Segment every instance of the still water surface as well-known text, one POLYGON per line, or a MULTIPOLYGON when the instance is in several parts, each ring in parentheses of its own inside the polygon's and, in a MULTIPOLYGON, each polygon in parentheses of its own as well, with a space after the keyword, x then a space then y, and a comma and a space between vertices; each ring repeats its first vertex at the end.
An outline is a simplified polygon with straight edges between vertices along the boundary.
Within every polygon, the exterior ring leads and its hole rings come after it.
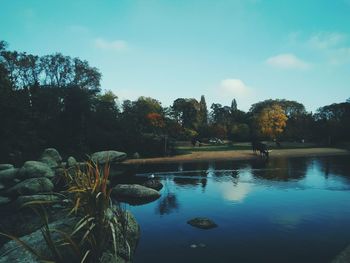
POLYGON ((350 156, 339 156, 335 157, 309 158, 290 158, 272 159, 267 162, 262 160, 202 163, 193 164, 151 165, 138 167, 137 179, 153 173, 164 185, 160 199, 145 205, 128 207, 135 215, 141 227, 141 237, 135 256, 135 262, 290 262, 329 262, 345 247, 350 243, 350 156), (190 219, 197 216, 208 217, 218 224, 218 228, 207 230, 197 229, 185 223, 190 219))

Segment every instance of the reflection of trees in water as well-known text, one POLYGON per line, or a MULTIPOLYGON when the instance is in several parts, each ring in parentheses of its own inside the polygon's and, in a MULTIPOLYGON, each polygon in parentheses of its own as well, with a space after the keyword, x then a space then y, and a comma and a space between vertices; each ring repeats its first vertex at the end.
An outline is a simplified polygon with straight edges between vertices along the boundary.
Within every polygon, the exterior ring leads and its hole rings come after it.
POLYGON ((267 179, 272 180, 279 180, 283 181, 294 180, 296 179, 299 180, 305 177, 307 169, 310 164, 310 159, 304 158, 273 158, 275 159, 263 160, 257 160, 253 161, 251 166, 252 170, 252 175, 255 177, 267 179))
POLYGON ((156 212, 160 214, 160 215, 169 214, 173 212, 173 211, 177 211, 179 207, 179 204, 176 195, 173 193, 168 193, 159 199, 158 204, 156 208, 156 212))
POLYGON ((179 207, 179 203, 176 194, 172 192, 170 192, 167 182, 168 181, 164 181, 165 186, 164 187, 164 191, 162 195, 158 201, 158 205, 156 207, 156 213, 161 214, 159 215, 169 214, 175 211, 178 211, 179 207))
POLYGON ((205 178, 191 178, 191 176, 187 176, 189 177, 174 177, 174 179, 173 180, 176 185, 183 186, 196 186, 201 185, 204 189, 207 183, 207 179, 205 178))
POLYGON ((350 156, 346 155, 344 156, 333 156, 318 158, 315 162, 320 168, 320 169, 324 174, 327 179, 329 177, 328 176, 332 174, 346 177, 350 180, 350 166, 348 165, 350 162, 350 156))

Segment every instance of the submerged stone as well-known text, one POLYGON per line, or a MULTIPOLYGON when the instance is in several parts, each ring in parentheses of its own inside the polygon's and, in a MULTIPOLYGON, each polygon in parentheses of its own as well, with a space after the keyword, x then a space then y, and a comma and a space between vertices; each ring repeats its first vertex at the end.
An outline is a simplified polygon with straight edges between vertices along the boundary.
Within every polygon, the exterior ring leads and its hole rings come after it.
POLYGON ((201 217, 197 217, 192 219, 188 221, 187 222, 187 223, 194 227, 196 227, 202 229, 211 229, 217 227, 217 224, 213 221, 207 218, 201 217))

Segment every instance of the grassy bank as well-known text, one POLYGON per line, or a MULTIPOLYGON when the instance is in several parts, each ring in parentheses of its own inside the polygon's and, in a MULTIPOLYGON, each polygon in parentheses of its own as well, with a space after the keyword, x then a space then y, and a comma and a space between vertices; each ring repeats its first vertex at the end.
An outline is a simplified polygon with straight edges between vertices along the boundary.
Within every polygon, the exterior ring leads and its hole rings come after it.
MULTIPOLYGON (((163 163, 193 162, 210 161, 242 160, 248 160, 258 158, 262 158, 255 154, 250 150, 233 150, 225 149, 227 150, 199 151, 189 151, 175 156, 167 157, 148 158, 134 159, 127 160, 126 163, 132 164, 163 163)), ((305 148, 283 149, 273 149, 270 154, 270 158, 287 157, 299 157, 337 155, 346 155, 350 153, 348 150, 336 148, 305 148)))

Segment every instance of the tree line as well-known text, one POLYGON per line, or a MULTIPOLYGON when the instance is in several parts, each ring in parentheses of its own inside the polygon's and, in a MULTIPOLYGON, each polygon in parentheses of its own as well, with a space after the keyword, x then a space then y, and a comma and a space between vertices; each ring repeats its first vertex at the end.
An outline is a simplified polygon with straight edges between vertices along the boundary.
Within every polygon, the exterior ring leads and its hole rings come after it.
POLYGON ((174 141, 179 140, 197 140, 205 142, 211 138, 227 139, 235 142, 267 139, 299 141, 304 140, 330 144, 349 140, 350 132, 350 101, 320 107, 315 114, 306 111, 304 105, 295 101, 281 99, 267 100, 253 104, 247 113, 238 109, 237 101, 233 99, 230 107, 215 103, 208 107, 204 95, 198 100, 194 98, 177 98, 170 107, 164 107, 158 100, 148 97, 141 97, 134 101, 126 100, 120 103, 117 96, 112 91, 102 91, 100 86, 101 74, 97 68, 91 66, 87 61, 57 53, 43 56, 37 56, 24 52, 10 51, 4 41, 0 41, 0 160, 13 162, 35 157, 45 147, 55 147, 65 154, 80 156, 99 150, 116 149, 132 154, 137 152, 143 156, 165 155, 174 153, 174 141))

